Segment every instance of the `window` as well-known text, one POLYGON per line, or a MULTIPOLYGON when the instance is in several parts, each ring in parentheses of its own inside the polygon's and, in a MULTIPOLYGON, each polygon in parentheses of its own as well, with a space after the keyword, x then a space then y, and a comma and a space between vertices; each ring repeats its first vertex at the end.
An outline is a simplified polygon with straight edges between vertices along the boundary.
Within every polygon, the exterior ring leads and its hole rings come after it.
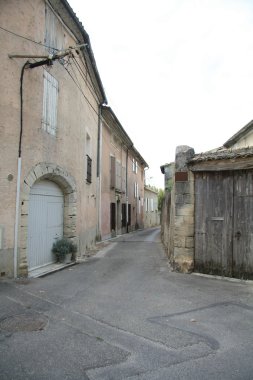
POLYGON ((92 183, 92 161, 91 142, 91 138, 89 134, 90 133, 86 133, 85 149, 86 157, 86 162, 85 166, 86 178, 87 183, 92 183))
POLYGON ((89 183, 93 182, 92 181, 92 159, 87 155, 86 154, 87 160, 87 168, 86 181, 89 183))
POLYGON ((110 186, 112 189, 115 188, 116 184, 116 161, 115 157, 111 156, 110 159, 110 186))
POLYGON ((149 210, 149 200, 147 197, 145 200, 145 205, 146 203, 145 207, 146 205, 145 210, 147 213, 149 210))
POLYGON ((151 210, 153 213, 154 209, 154 199, 152 198, 150 199, 151 203, 151 210))
POLYGON ((116 205, 115 203, 111 203, 110 206, 110 219, 111 231, 115 231, 116 229, 116 205))
POLYGON ((132 165, 132 171, 137 174, 138 170, 138 162, 134 159, 133 158, 132 165))
POLYGON ((132 171, 135 172, 135 161, 133 158, 132 163, 132 171))
POLYGON ((124 203, 122 203, 122 227, 126 227, 127 225, 127 219, 126 208, 126 204, 124 203))
POLYGON ((121 169, 122 171, 121 167, 121 164, 118 160, 116 163, 116 189, 120 191, 121 191, 121 169))
POLYGON ((49 47, 49 52, 53 54, 57 49, 61 51, 64 47, 64 36, 65 32, 63 27, 61 23, 59 21, 50 7, 50 6, 46 5, 45 12, 45 40, 44 38, 45 45, 49 47))
POLYGON ((128 225, 131 225, 131 204, 128 204, 128 220, 127 218, 128 225))
POLYGON ((126 193, 126 168, 124 167, 122 167, 122 192, 125 193, 126 193))
POLYGON ((52 135, 56 136, 57 122, 57 115, 58 93, 58 81, 50 74, 44 69, 44 87, 43 104, 42 127, 45 131, 52 135))
POLYGON ((134 197, 137 198, 138 198, 138 192, 139 194, 138 188, 138 184, 136 181, 134 184, 134 197))

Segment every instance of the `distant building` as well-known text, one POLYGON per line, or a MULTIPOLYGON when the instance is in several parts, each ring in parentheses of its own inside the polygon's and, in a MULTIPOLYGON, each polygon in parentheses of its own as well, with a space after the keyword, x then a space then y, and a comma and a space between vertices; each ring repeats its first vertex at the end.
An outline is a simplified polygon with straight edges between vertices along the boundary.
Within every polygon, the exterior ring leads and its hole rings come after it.
POLYGON ((114 113, 110 107, 104 106, 102 109, 102 141, 101 164, 101 238, 105 239, 125 233, 139 228, 143 228, 144 224, 144 170, 148 165, 136 149, 114 113))
POLYGON ((160 213, 158 210, 158 192, 150 187, 145 185, 144 190, 144 194, 145 212, 144 227, 147 228, 154 227, 160 225, 160 213))

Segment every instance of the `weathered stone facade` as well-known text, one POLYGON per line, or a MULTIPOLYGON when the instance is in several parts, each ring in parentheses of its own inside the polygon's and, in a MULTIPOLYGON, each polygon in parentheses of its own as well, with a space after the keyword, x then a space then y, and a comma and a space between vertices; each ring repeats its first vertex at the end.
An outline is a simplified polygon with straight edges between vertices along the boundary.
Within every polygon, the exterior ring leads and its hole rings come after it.
POLYGON ((158 210, 158 195, 157 191, 156 191, 151 188, 147 186, 144 186, 144 198, 145 210, 144 224, 144 228, 148 228, 153 227, 160 225, 160 213, 158 210))
POLYGON ((195 270, 205 273, 251 279, 253 275, 252 236, 252 211, 253 145, 253 122, 251 121, 228 140, 222 147, 198 154, 194 154, 194 150, 187 146, 181 146, 176 149, 175 170, 171 173, 172 165, 164 165, 160 168, 165 175, 170 173, 173 183, 171 191, 167 191, 162 219, 162 239, 168 250, 168 255, 174 268, 179 271, 188 273, 195 270))
POLYGON ((148 166, 134 146, 132 141, 125 131, 114 113, 110 107, 104 106, 102 109, 102 138, 101 167, 101 238, 105 239, 129 232, 139 228, 143 228, 144 224, 144 168, 148 166))
POLYGON ((174 170, 174 174, 172 171, 170 177, 172 181, 172 188, 166 197, 166 212, 162 219, 166 222, 163 226, 163 239, 168 251, 168 255, 174 268, 182 272, 189 272, 193 269, 194 251, 194 177, 187 167, 187 162, 194 154, 194 150, 187 146, 179 146, 176 150, 175 166, 171 165, 174 170))
POLYGON ((37 0, 33 1, 29 0, 25 1, 10 0, 1 4, 0 23, 5 30, 0 30, 0 42, 2 50, 0 67, 1 73, 2 98, 0 108, 1 123, 0 130, 1 156, 0 187, 0 276, 13 277, 16 268, 18 276, 27 276, 29 272, 27 249, 28 213, 31 189, 39 181, 49 180, 57 184, 64 194, 63 228, 64 236, 74 240, 78 246, 78 256, 85 255, 86 250, 94 245, 99 233, 98 218, 99 197, 97 182, 97 149, 99 118, 99 106, 106 102, 105 94, 98 74, 88 36, 74 13, 66 6, 65 2, 37 0), (65 57, 55 59, 52 65, 42 64, 36 67, 29 65, 43 60, 40 56, 47 56, 52 53, 85 43, 90 47, 86 50, 72 51, 79 67, 71 54, 66 56, 70 65, 66 65, 65 57), (46 106, 56 117, 56 125, 49 128, 49 121, 44 119, 46 106), (54 91, 49 99, 45 79, 54 91), (89 158, 89 180, 87 180, 87 154, 89 158), (17 55, 27 56, 27 58, 16 57, 17 55), (22 99, 19 91, 22 86, 22 99), (28 58, 31 55, 39 58, 28 58), (46 47, 49 43, 51 48, 46 47), (10 58, 12 53, 15 57, 10 58))

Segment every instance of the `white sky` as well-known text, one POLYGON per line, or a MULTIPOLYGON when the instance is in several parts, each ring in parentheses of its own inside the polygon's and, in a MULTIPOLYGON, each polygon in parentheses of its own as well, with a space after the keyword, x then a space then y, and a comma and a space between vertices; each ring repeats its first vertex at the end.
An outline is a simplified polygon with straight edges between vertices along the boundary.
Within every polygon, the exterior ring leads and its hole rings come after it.
POLYGON ((147 176, 147 183, 163 188, 163 176, 160 171, 160 166, 174 160, 176 145, 188 145, 194 148, 197 153, 220 146, 253 118, 253 0, 82 0, 68 0, 89 35, 100 75, 108 98, 108 102, 137 149, 149 165, 147 176))

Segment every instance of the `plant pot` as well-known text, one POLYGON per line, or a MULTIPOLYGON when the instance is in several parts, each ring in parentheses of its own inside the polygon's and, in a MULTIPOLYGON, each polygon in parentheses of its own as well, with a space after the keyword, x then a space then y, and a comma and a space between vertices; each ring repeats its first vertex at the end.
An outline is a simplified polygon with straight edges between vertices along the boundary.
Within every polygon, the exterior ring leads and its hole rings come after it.
POLYGON ((72 259, 72 253, 67 253, 69 254, 66 254, 64 259, 64 263, 69 264, 67 263, 71 263, 72 259))

